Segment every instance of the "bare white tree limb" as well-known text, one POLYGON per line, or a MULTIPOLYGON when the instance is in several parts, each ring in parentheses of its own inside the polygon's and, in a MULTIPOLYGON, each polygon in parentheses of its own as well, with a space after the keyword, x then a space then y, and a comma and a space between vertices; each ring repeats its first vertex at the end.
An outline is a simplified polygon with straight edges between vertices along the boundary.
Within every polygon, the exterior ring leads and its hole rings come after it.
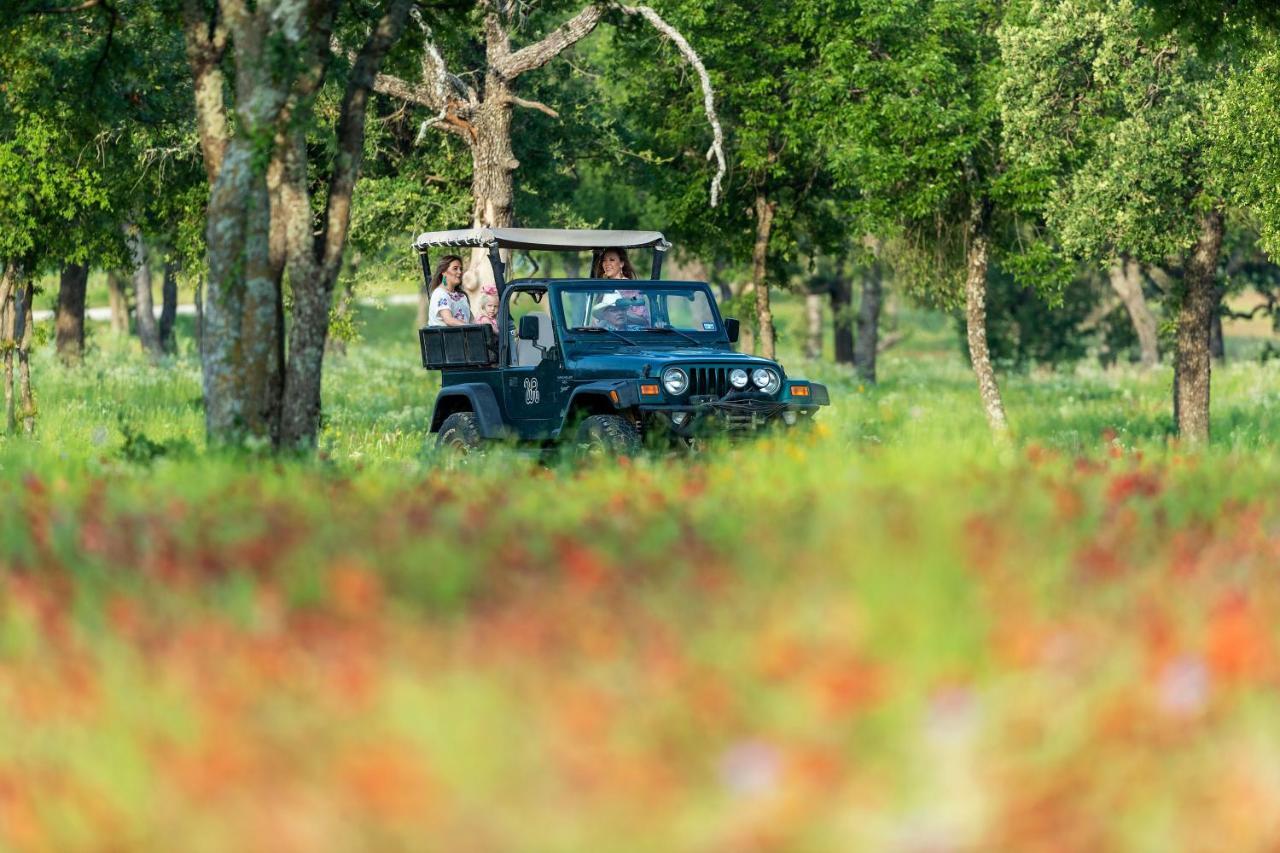
POLYGON ((700 58, 681 33, 669 24, 652 8, 645 6, 632 7, 619 5, 618 9, 625 14, 642 17, 674 44, 688 62, 694 67, 702 87, 704 111, 712 128, 713 141, 705 156, 709 160, 715 157, 717 170, 712 182, 710 192, 712 208, 717 205, 722 181, 727 170, 723 144, 723 132, 715 109, 714 94, 707 71, 700 58))

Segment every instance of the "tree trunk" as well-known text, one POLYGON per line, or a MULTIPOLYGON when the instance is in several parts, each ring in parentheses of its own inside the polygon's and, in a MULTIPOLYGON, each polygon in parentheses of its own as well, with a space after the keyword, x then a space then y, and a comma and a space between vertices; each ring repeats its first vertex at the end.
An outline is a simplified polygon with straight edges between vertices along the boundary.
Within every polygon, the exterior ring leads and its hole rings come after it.
POLYGON ((740 333, 737 348, 737 352, 750 353, 755 351, 755 322, 753 305, 754 301, 754 287, 749 279, 744 280, 735 275, 729 282, 730 299, 733 304, 735 313, 739 314, 740 326, 740 333))
POLYGON ((1130 259, 1125 259, 1112 265, 1109 274, 1110 286, 1120 299, 1126 310, 1139 341, 1140 365, 1144 368, 1154 367, 1159 361, 1159 350, 1157 322, 1144 297, 1142 286, 1144 277, 1139 263, 1130 259))
POLYGON ((107 285, 110 313, 110 328, 114 334, 127 335, 129 331, 129 308, 123 278, 117 270, 110 270, 107 274, 107 285))
MULTIPOLYGON (((353 293, 350 284, 341 288, 333 314, 342 319, 344 323, 350 323, 349 318, 353 309, 353 293)), ((348 352, 346 339, 330 334, 326 342, 326 355, 345 357, 348 352)))
POLYGON ((335 5, 304 3, 216 3, 213 16, 202 0, 185 0, 184 33, 196 90, 197 125, 210 184, 206 215, 207 297, 202 360, 206 429, 211 445, 237 443, 246 438, 273 444, 278 440, 283 384, 283 308, 280 279, 284 268, 283 231, 272 224, 272 207, 285 129, 302 124, 295 112, 307 110, 324 79, 335 5), (235 84, 223 87, 219 70, 227 44, 233 48, 235 84), (229 135, 223 91, 235 91, 235 136, 229 135))
POLYGON ((16 409, 17 397, 14 379, 17 342, 15 338, 17 299, 16 294, 11 293, 6 302, 3 313, 4 327, 3 347, 4 421, 4 433, 11 436, 16 430, 16 409))
POLYGON ((203 280, 203 274, 196 278, 193 297, 195 317, 194 332, 197 353, 203 360, 204 344, 204 308, 203 299, 204 295, 203 280))
POLYGON ((18 289, 19 298, 15 302, 15 339, 17 343, 17 355, 21 404, 21 417, 24 433, 30 436, 34 434, 36 409, 30 374, 29 356, 33 335, 33 324, 30 320, 30 312, 34 294, 34 283, 28 280, 24 286, 18 289))
POLYGON ((876 369, 879 341, 878 329, 882 303, 882 271, 879 263, 874 263, 863 273, 858 316, 858 324, 854 360, 859 377, 868 384, 876 383, 876 369))
POLYGON ((1210 387, 1211 369, 1210 338, 1212 319, 1217 303, 1216 275, 1224 228, 1222 213, 1216 211, 1201 214, 1199 236, 1185 267, 1184 294, 1178 309, 1175 364, 1174 401, 1175 419, 1179 436, 1189 444, 1207 443, 1210 435, 1210 387))
POLYGON ((323 363, 333 291, 333 281, 315 280, 301 287, 301 282, 294 282, 294 297, 284 398, 281 417, 280 444, 284 447, 306 449, 314 446, 318 436, 321 410, 321 384, 323 363))
POLYGON ((314 230, 307 184, 306 138, 302 129, 297 129, 286 165, 283 186, 289 212, 287 222, 290 279, 293 285, 294 304, 280 419, 279 445, 295 449, 311 449, 316 445, 321 424, 321 389, 323 362, 334 292, 349 232, 352 197, 361 170, 367 108, 377 71, 401 31, 410 6, 408 0, 394 0, 369 35, 349 77, 336 128, 336 152, 319 233, 314 230))
POLYGON ((68 264, 61 269, 55 324, 56 353, 65 364, 79 364, 83 358, 86 290, 89 270, 86 264, 68 264))
POLYGON ((771 310, 769 288, 767 280, 767 262, 768 248, 777 203, 768 201, 762 192, 755 196, 756 233, 752 258, 752 282, 754 287, 758 336, 759 354, 768 359, 775 359, 775 335, 771 310))
POLYGON ((852 302, 852 290, 851 281, 841 272, 837 272, 831 283, 830 296, 834 343, 834 359, 837 364, 855 364, 856 360, 852 302))
POLYGON ((573 253, 567 253, 563 255, 563 261, 565 277, 569 279, 576 279, 581 278, 581 273, 582 259, 580 255, 573 253))
POLYGON ((989 260, 989 234, 990 206, 986 200, 974 201, 968 225, 968 237, 965 287, 966 305, 965 312, 967 339, 971 362, 977 381, 983 407, 991 430, 1000 438, 1008 433, 1008 424, 1001 396, 989 354, 986 330, 986 308, 987 276, 989 260))
POLYGON ((822 355, 823 333, 823 318, 822 314, 823 300, 823 294, 819 291, 808 291, 805 296, 806 322, 805 357, 812 360, 820 359, 822 355))
POLYGON ((162 351, 167 354, 172 354, 176 351, 174 329, 176 319, 178 295, 177 278, 178 266, 176 262, 170 261, 164 265, 162 288, 162 305, 158 328, 159 343, 162 351))
POLYGON ((151 270, 144 240, 139 230, 134 226, 126 226, 126 239, 130 250, 132 265, 132 281, 134 293, 137 331, 144 350, 154 358, 162 353, 159 334, 154 311, 151 270))
POLYGON ((14 431, 15 419, 15 403, 13 375, 15 343, 14 338, 14 291, 19 285, 20 272, 14 264, 6 264, 0 277, 0 351, 3 363, 3 374, 0 379, 4 392, 4 429, 6 434, 10 434, 14 431))
MULTIPOLYGON (((473 164, 472 194, 473 198, 473 227, 510 227, 513 222, 513 174, 520 164, 515 157, 511 139, 512 106, 510 99, 513 93, 509 84, 491 72, 486 79, 485 98, 476 111, 472 125, 475 134, 470 146, 473 164)), ((495 283, 487 248, 472 248, 470 262, 464 278, 464 286, 472 303, 473 314, 478 313, 478 299, 483 287, 495 283)), ((510 263, 510 252, 502 250, 503 263, 510 263)))
POLYGON ((420 329, 428 325, 429 319, 430 290, 428 286, 425 282, 419 285, 418 294, 417 311, 415 323, 415 328, 420 329))
POLYGON ((208 268, 203 344, 203 382, 206 428, 211 443, 235 443, 248 436, 262 441, 274 439, 274 415, 278 408, 274 393, 279 370, 278 314, 280 293, 269 253, 270 199, 265 166, 256 150, 251 128, 230 142, 208 202, 206 235, 208 268))
MULTIPOLYGON (((356 252, 349 265, 348 274, 342 286, 339 290, 337 302, 333 312, 333 316, 340 319, 343 324, 348 326, 352 324, 351 316, 353 311, 354 299, 353 287, 362 261, 361 253, 356 252)), ((326 355, 347 356, 347 341, 344 337, 334 336, 331 332, 326 342, 326 355)), ((419 301, 421 306, 421 297, 419 301)))
POLYGON ((1220 286, 1215 288, 1215 300, 1214 309, 1211 321, 1210 338, 1210 351, 1212 360, 1220 365, 1225 364, 1225 344, 1223 328, 1222 302, 1225 296, 1225 288, 1220 286))

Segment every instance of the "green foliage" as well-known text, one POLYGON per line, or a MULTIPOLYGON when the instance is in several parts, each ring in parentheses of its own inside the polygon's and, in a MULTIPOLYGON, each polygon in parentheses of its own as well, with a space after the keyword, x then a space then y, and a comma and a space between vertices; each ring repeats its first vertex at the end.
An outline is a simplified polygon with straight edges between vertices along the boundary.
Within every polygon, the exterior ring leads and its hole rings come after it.
POLYGON ((830 134, 847 141, 834 149, 833 166, 842 181, 858 189, 859 207, 878 232, 901 224, 934 231, 937 221, 967 217, 971 198, 990 193, 989 183, 999 168, 999 117, 994 98, 1000 56, 994 33, 1000 22, 998 5, 988 2, 936 3, 914 0, 900 3, 862 3, 835 22, 829 52, 847 75, 844 90, 821 104, 830 134))
POLYGON ((1198 209, 1216 198, 1216 177, 1206 156, 1211 142, 1208 109, 1220 90, 1220 69, 1201 60, 1195 50, 1171 36, 1149 38, 1150 18, 1130 0, 1118 3, 1095 0, 1036 0, 1023 4, 1000 36, 1006 68, 999 94, 1008 152, 1029 177, 1021 189, 1027 204, 1043 204, 1045 220, 1069 256, 1099 260, 1125 254, 1154 262, 1182 254, 1194 243, 1198 209))
POLYGON ((794 246, 802 236, 820 247, 842 250, 854 234, 833 203, 845 196, 833 183, 829 165, 832 138, 824 132, 832 117, 820 108, 843 91, 843 72, 827 54, 833 45, 834 6, 826 0, 767 5, 732 2, 712 6, 692 0, 675 0, 654 7, 685 36, 708 68, 725 134, 730 169, 718 208, 709 208, 708 187, 716 164, 706 156, 712 135, 702 112, 702 93, 676 50, 648 24, 634 18, 621 21, 615 50, 604 59, 607 79, 627 82, 610 92, 618 134, 637 155, 627 161, 632 184, 658 199, 652 208, 666 212, 666 229, 679 244, 708 259, 748 257, 756 228, 750 213, 757 193, 778 204, 770 253, 777 261, 796 257, 794 246), (656 70, 636 73, 655 60, 656 70))
POLYGON ((134 428, 122 415, 118 420, 118 428, 123 439, 119 452, 121 458, 128 462, 149 465, 159 458, 167 456, 189 454, 193 452, 193 444, 185 438, 178 438, 167 441, 157 441, 150 438, 144 433, 134 428))
POLYGON ((998 89, 1004 73, 998 35, 1008 11, 1004 4, 989 2, 937 3, 916 0, 894 3, 862 2, 830 22, 830 43, 824 52, 832 67, 841 69, 842 90, 832 90, 818 108, 827 118, 823 136, 831 140, 831 168, 838 183, 854 195, 850 210, 860 229, 886 237, 898 283, 931 305, 953 305, 960 299, 969 227, 982 219, 996 259, 1027 283, 1053 295, 1063 287, 1060 265, 1049 260, 1038 225, 1039 206, 1028 202, 1027 184, 1038 179, 1005 153, 998 89))
POLYGON ((1280 117, 1274 108, 1280 100, 1280 35, 1269 34, 1259 40, 1258 48, 1238 56, 1235 72, 1228 79, 1216 104, 1213 125, 1213 146, 1210 154, 1211 166, 1221 175, 1230 199, 1252 213, 1258 221, 1262 245, 1273 256, 1280 255, 1280 205, 1275 190, 1280 180, 1280 117))
MULTIPOLYGON (((987 285, 987 325, 988 343, 993 362, 1001 367, 1022 369, 1035 365, 1056 366, 1074 363, 1086 356, 1091 339, 1081 332, 1079 326, 1098 302, 1099 288, 1093 281, 1083 277, 1074 277, 1055 295, 1052 304, 1048 296, 1025 284, 1016 276, 998 266, 989 270, 987 285)), ((966 348, 963 317, 957 317, 960 349, 966 348)))
POLYGON ((1205 47, 1216 48, 1247 40, 1251 37, 1255 26, 1274 30, 1280 27, 1280 8, 1271 0, 1140 0, 1140 4, 1155 11, 1155 23, 1166 28, 1177 28, 1205 47))
POLYGON ((36 14, 34 9, 48 5, 24 2, 6 9, 0 30, 0 219, 0 257, 23 258, 29 271, 37 274, 73 261, 105 266, 122 265, 127 258, 121 228, 125 222, 137 222, 149 233, 195 257, 194 223, 203 219, 203 195, 188 191, 204 182, 191 125, 191 94, 180 32, 165 23, 164 8, 143 0, 123 0, 59 14, 36 14))
MULTIPOLYGON (((37 258, 48 250, 49 244, 70 230, 79 217, 104 210, 108 205, 103 176, 87 162, 78 163, 67 156, 76 144, 40 115, 27 114, 6 128, 0 140, 0 219, 6 226, 0 230, 0 257, 18 259, 37 258)), ((86 260, 85 247, 63 244, 61 254, 68 260, 86 260)))

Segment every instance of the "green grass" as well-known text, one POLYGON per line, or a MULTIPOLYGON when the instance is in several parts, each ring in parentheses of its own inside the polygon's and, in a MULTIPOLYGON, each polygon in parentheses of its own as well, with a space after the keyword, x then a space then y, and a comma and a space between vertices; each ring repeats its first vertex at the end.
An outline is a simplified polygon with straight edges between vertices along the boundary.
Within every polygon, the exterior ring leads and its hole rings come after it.
POLYGON ((695 456, 551 467, 501 454, 463 473, 446 473, 423 447, 436 378, 419 369, 410 309, 362 310, 364 340, 327 364, 322 452, 312 461, 205 452, 198 367, 189 353, 157 366, 97 326, 87 366, 69 371, 38 353, 39 434, 0 447, 0 827, 2 849, 172 849, 313 849, 1265 849, 1277 844, 1280 651, 1272 627, 1280 616, 1280 453, 1280 364, 1230 363, 1214 372, 1214 443, 1194 452, 1170 440, 1169 371, 1037 371, 1001 377, 1015 441, 993 446, 948 320, 903 312, 914 334, 882 359, 880 384, 864 388, 848 369, 796 359, 798 305, 781 301, 785 365, 829 385, 834 403, 811 434, 767 437, 695 456))

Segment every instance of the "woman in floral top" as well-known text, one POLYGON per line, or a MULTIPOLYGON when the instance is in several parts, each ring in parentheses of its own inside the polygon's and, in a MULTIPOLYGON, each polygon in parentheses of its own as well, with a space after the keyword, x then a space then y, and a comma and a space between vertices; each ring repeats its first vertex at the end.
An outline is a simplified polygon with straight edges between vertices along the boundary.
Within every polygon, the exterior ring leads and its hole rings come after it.
POLYGON ((456 326, 472 324, 470 305, 467 295, 461 288, 463 274, 461 257, 454 255, 446 255, 439 262, 432 277, 432 290, 430 298, 430 309, 429 326, 456 326))

